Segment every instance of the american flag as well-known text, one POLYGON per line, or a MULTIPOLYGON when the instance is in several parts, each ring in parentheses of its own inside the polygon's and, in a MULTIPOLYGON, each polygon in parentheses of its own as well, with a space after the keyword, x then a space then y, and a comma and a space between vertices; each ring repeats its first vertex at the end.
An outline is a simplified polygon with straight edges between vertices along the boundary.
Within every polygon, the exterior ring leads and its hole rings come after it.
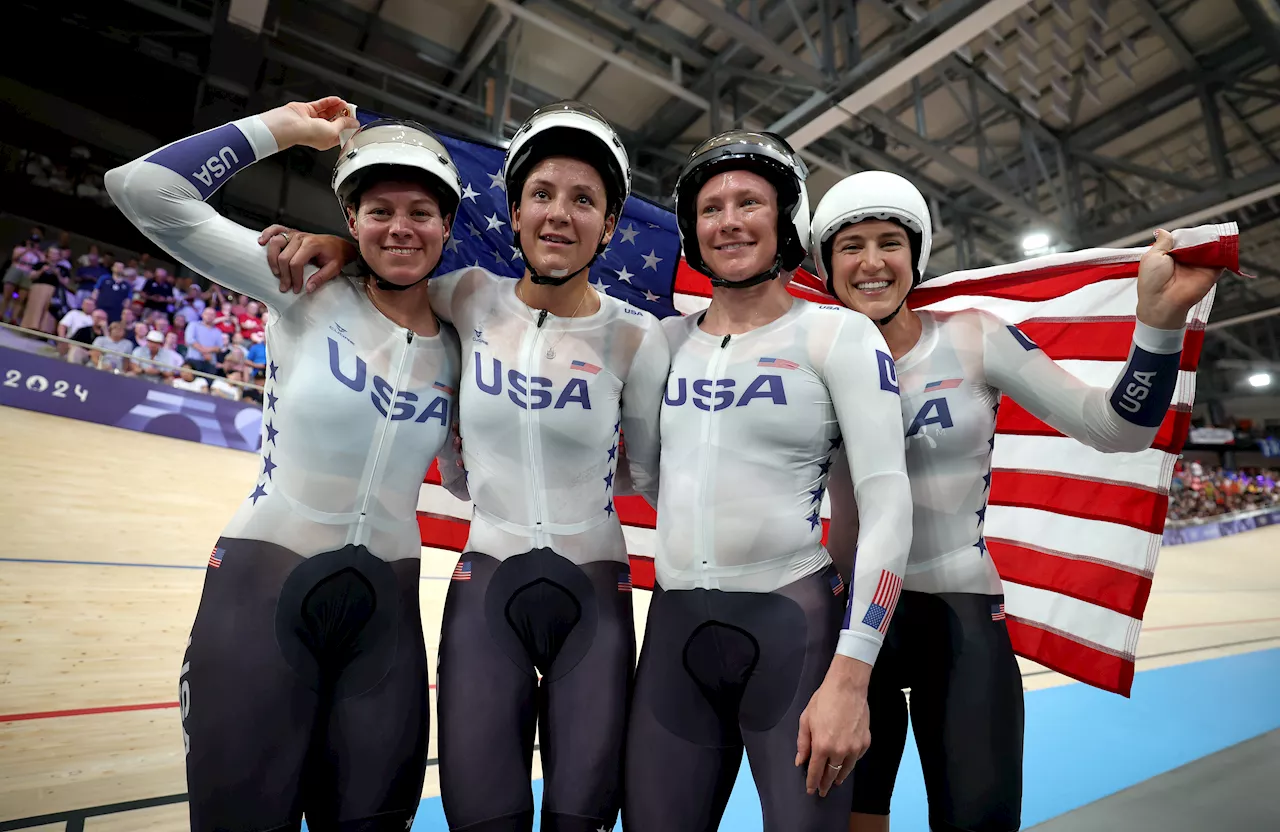
POLYGON ((209 560, 209 567, 214 568, 220 568, 225 549, 215 547, 212 551, 209 560))
POLYGON ((925 391, 936 391, 957 388, 964 380, 957 378, 930 382, 925 385, 925 391))
POLYGON ((786 359, 782 359, 771 357, 761 357, 758 361, 758 366, 765 367, 769 367, 781 369, 798 369, 800 365, 795 362, 786 359))
POLYGON ((601 369, 599 366, 586 362, 578 360, 573 360, 570 365, 572 369, 579 370, 592 374, 598 374, 601 369))
MULTIPOLYGON (((1175 400, 1151 450, 1133 454, 1101 454, 1064 437, 1007 399, 999 409, 990 501, 984 530, 991 554, 1004 581, 1010 635, 1017 653, 1086 683, 1128 696, 1132 681, 1136 647, 1161 541, 1173 464, 1186 438, 1205 324, 1214 299, 1212 294, 1191 312, 1175 400)), ((1064 368, 1095 385, 1110 386, 1128 355, 1135 313, 1137 263, 1146 248, 1085 250, 933 278, 911 294, 911 307, 940 310, 983 308, 1015 325, 1064 368)), ((590 280, 596 288, 659 317, 697 312, 709 305, 710 283, 681 260, 674 214, 660 206, 632 196, 607 252, 592 265, 590 280)), ((472 264, 515 278, 524 270, 512 243, 506 196, 501 187, 502 150, 444 136, 464 181, 464 196, 441 272, 472 264)), ((471 506, 447 494, 433 465, 419 499, 419 521, 424 545, 456 552, 464 548, 471 506)), ((1176 257, 1185 262, 1238 270, 1238 231, 1234 223, 1175 230, 1176 257)), ((635 587, 652 588, 655 511, 639 496, 614 499, 628 544, 635 587)), ((794 296, 817 303, 833 303, 819 279, 801 270, 787 287, 794 296)), ((821 513, 825 533, 829 511, 825 496, 821 513)))
POLYGON ((631 593, 633 589, 632 577, 629 571, 619 576, 617 585, 619 592, 631 593))
POLYGON ((453 388, 442 382, 437 381, 433 383, 433 388, 441 391, 449 395, 453 395, 455 391, 454 392, 453 388))
POLYGON ((1006 620, 1005 603, 1000 603, 991 605, 991 619, 994 621, 999 621, 1006 620))
POLYGON ((902 578, 886 570, 882 570, 873 599, 861 623, 872 627, 883 633, 887 632, 902 586, 902 578))
POLYGON ((459 561, 456 565, 452 576, 452 580, 457 581, 467 581, 471 580, 472 568, 472 563, 469 561, 459 561))
POLYGON ((831 577, 830 581, 832 588, 833 595, 838 596, 844 591, 845 585, 842 576, 838 574, 831 577))

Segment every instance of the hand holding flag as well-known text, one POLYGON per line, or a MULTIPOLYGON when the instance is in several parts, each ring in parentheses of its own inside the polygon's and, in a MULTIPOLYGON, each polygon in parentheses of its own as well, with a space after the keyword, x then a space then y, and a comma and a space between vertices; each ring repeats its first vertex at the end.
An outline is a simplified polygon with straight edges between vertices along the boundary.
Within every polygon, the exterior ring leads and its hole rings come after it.
POLYGON ((1173 330, 1180 329, 1186 324, 1188 312, 1206 296, 1216 283, 1223 270, 1218 267, 1205 267, 1181 262, 1172 253, 1175 245, 1174 236, 1161 228, 1156 233, 1156 241, 1143 255, 1140 262, 1137 280, 1137 319, 1154 328, 1173 330))

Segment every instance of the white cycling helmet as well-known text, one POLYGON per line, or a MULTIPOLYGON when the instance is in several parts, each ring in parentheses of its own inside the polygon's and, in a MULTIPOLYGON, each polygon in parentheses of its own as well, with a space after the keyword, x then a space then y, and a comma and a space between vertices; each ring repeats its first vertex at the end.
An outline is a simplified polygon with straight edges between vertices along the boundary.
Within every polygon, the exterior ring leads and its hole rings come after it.
POLYGON ((675 190, 675 212, 685 260, 692 268, 709 277, 714 286, 745 288, 776 277, 780 270, 791 271, 799 267, 807 254, 810 234, 810 210, 806 183, 808 170, 804 162, 785 140, 778 134, 740 130, 730 130, 708 139, 694 149, 679 175, 675 190), (726 282, 712 273, 703 260, 696 234, 698 192, 713 176, 731 170, 748 170, 766 178, 777 189, 779 204, 778 239, 778 256, 771 270, 743 281, 726 282))
POLYGON ((589 105, 574 100, 563 100, 537 109, 523 124, 512 139, 505 156, 503 174, 508 200, 517 203, 525 180, 534 166, 549 156, 566 156, 584 161, 596 169, 604 182, 608 203, 605 215, 619 217, 631 189, 631 171, 626 150, 616 132, 605 118, 589 105))
POLYGON ((928 204, 921 192, 908 180, 894 173, 883 171, 865 171, 847 177, 831 188, 820 201, 814 215, 811 245, 819 277, 834 296, 830 262, 834 237, 842 228, 861 221, 874 219, 898 222, 907 231, 915 257, 913 268, 913 287, 923 279, 931 249, 932 227, 928 204))
POLYGON ((340 155, 333 171, 331 185, 344 212, 372 178, 386 178, 394 174, 393 168, 405 168, 418 175, 424 174, 436 183, 444 215, 454 215, 461 199, 462 189, 460 174, 447 149, 428 128, 414 121, 393 119, 378 119, 362 126, 344 141, 340 155))
MULTIPOLYGON (((331 185, 345 217, 347 208, 358 200, 360 192, 375 180, 405 175, 425 179, 437 196, 443 216, 455 216, 461 200, 462 188, 460 174, 447 149, 428 128, 414 121, 393 119, 377 119, 344 136, 342 149, 332 175, 331 185)), ((390 291, 403 291, 430 277, 439 264, 413 284, 396 284, 385 280, 375 272, 360 258, 361 269, 372 275, 378 287, 390 291)))

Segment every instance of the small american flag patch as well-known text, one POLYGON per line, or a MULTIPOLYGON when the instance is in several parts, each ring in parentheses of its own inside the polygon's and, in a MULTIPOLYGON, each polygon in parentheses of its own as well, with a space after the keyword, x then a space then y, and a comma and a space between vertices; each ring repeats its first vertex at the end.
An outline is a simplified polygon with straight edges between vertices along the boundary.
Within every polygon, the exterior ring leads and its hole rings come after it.
POLYGON ((449 386, 441 382, 437 381, 433 383, 433 388, 441 391, 449 395, 454 395, 455 391, 449 386))
POLYGON ((570 365, 572 369, 581 370, 588 373, 594 374, 598 374, 602 368, 596 365, 578 360, 573 360, 570 365))
POLYGON ((452 580, 457 581, 471 581, 472 565, 471 561, 459 561, 452 575, 452 580))
POLYGON ((800 365, 798 363, 785 359, 770 357, 761 357, 758 361, 758 366, 782 369, 799 369, 800 365))
POLYGON ((960 378, 950 379, 931 382, 926 384, 924 389, 927 391, 933 391, 957 388, 964 380, 960 378))
POLYGON ((633 581, 629 571, 618 577, 618 591, 629 593, 633 591, 633 581))
POLYGON ((209 560, 209 567, 213 568, 217 568, 221 567, 222 559, 225 553, 225 549, 215 547, 212 551, 209 560))
POLYGON ((882 633, 886 633, 901 589, 902 579, 898 576, 886 570, 882 570, 875 594, 862 623, 872 627, 882 633))
POLYGON ((838 573, 830 578, 830 582, 832 587, 833 595, 839 596, 845 587, 842 577, 838 573))
POLYGON ((1002 603, 991 605, 991 619, 994 621, 1006 620, 1005 605, 1002 601, 1002 603))

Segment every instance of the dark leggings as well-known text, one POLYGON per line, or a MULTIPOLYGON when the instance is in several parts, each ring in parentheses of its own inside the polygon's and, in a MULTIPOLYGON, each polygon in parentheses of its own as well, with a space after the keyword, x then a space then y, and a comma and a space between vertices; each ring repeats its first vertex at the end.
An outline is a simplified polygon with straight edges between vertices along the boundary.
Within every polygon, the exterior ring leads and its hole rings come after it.
POLYGON ((937 832, 1012 832, 1020 827, 1024 720, 1022 680, 1005 624, 1002 596, 956 593, 934 594, 904 591, 871 678, 868 697, 872 746, 855 768, 853 812, 888 815, 891 797, 907 735, 908 707, 902 688, 910 688, 910 714, 926 784, 931 829, 937 832))
POLYGON ((299 829, 303 814, 315 832, 403 832, 411 823, 421 798, 426 765, 429 724, 427 667, 418 602, 419 560, 408 559, 387 563, 356 546, 305 558, 272 543, 222 538, 215 548, 179 678, 192 832, 274 832, 299 829))
POLYGON ((823 797, 806 794, 807 766, 795 766, 800 716, 828 671, 840 633, 847 593, 833 566, 771 593, 727 592, 703 589, 654 592, 638 671, 627 745, 626 807, 623 818, 627 832, 702 832, 717 828, 736 779, 745 747, 762 806, 765 832, 834 832, 847 829, 851 784, 848 779, 823 797))
POLYGON ((633 675, 635 644, 629 564, 603 560, 579 566, 544 548, 500 561, 480 553, 463 553, 450 584, 443 617, 438 674, 439 749, 442 804, 450 829, 456 832, 513 832, 532 829, 531 771, 535 726, 538 730, 544 781, 541 829, 545 832, 595 832, 602 827, 612 830, 621 802, 621 771, 627 702, 633 675))

